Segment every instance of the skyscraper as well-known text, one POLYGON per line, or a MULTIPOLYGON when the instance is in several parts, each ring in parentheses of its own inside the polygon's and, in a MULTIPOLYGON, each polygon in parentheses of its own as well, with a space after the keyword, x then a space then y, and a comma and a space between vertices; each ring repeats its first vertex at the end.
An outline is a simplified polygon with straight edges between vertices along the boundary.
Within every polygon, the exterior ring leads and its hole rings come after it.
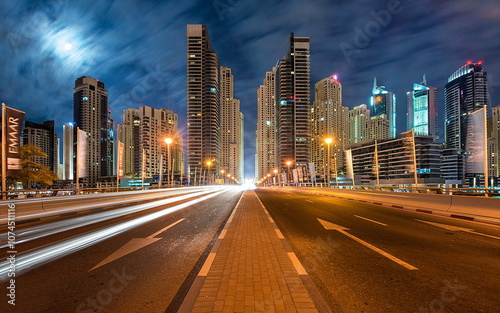
POLYGON ((277 169, 276 164, 276 120, 275 85, 275 77, 276 67, 271 71, 267 72, 262 84, 257 90, 257 129, 256 144, 257 148, 256 163, 256 178, 260 178, 277 169))
POLYGON ((407 130, 414 129, 416 135, 431 136, 438 136, 437 118, 438 114, 437 99, 437 87, 428 86, 424 75, 423 82, 419 84, 415 83, 412 90, 407 93, 408 111, 407 130))
POLYGON ((310 158, 310 44, 310 39, 307 37, 295 37, 292 32, 289 39, 288 49, 285 58, 278 61, 276 75, 276 147, 277 161, 276 165, 279 169, 283 170, 287 169, 287 162, 291 162, 296 166, 307 165, 310 158))
MULTIPOLYGON (((218 57, 216 53, 212 48, 207 28, 205 25, 187 25, 187 163, 192 173, 195 171, 200 175, 204 169, 217 173, 220 168, 221 136, 220 131, 220 70, 218 57), (209 166, 206 162, 211 162, 209 166)), ((205 177, 210 177, 212 173, 208 173, 205 177)))
POLYGON ((311 108, 311 162, 315 163, 318 167, 324 166, 330 162, 330 169, 336 168, 340 172, 344 165, 344 149, 347 144, 348 136, 347 124, 348 108, 342 105, 342 86, 336 75, 325 78, 315 84, 315 100, 311 108), (325 142, 326 138, 334 139, 330 145, 330 152, 331 160, 326 160, 328 146, 325 142))
POLYGON ((220 88, 221 120, 221 154, 220 169, 232 174, 239 180, 243 180, 242 172, 243 164, 241 155, 243 142, 242 141, 241 134, 243 127, 242 122, 242 118, 240 110, 240 102, 238 99, 234 99, 234 78, 230 68, 220 66, 221 75, 220 88))
POLYGON ((74 180, 74 161, 75 155, 74 157, 75 152, 74 127, 73 123, 65 123, 63 126, 63 169, 64 167, 63 178, 65 180, 74 180))
POLYGON ((28 121, 25 122, 25 126, 23 130, 23 145, 31 144, 40 148, 42 152, 47 153, 47 158, 38 157, 34 159, 34 161, 50 168, 53 172, 57 173, 59 161, 58 158, 58 144, 57 135, 55 132, 55 122, 52 120, 48 121, 42 121, 41 123, 37 123, 28 121))
POLYGON ((125 176, 126 175, 138 176, 141 171, 141 161, 142 163, 140 147, 140 130, 141 120, 139 116, 139 110, 134 108, 130 108, 123 111, 123 123, 118 125, 117 129, 118 135, 118 140, 124 144, 123 167, 125 176))
POLYGON ((382 140, 391 139, 389 131, 390 129, 390 124, 389 120, 385 114, 378 114, 380 115, 373 116, 367 119, 366 126, 366 131, 365 135, 366 139, 373 139, 382 140))
POLYGON ((372 91, 371 104, 370 109, 372 118, 373 117, 384 114, 389 121, 389 138, 396 138, 396 97, 392 92, 385 90, 385 86, 381 86, 377 85, 377 80, 378 79, 374 78, 374 83, 372 91))
POLYGON ((348 122, 347 120, 348 128, 348 143, 353 144, 367 139, 367 123, 370 118, 370 111, 366 104, 362 104, 355 107, 351 110, 349 110, 348 115, 348 122))
POLYGON ((482 67, 482 62, 475 63, 469 62, 450 75, 448 82, 445 86, 445 134, 446 150, 451 149, 455 152, 445 151, 446 153, 456 155, 457 169, 457 180, 464 180, 468 174, 474 176, 480 173, 468 173, 465 164, 468 154, 472 152, 467 147, 468 129, 472 120, 468 116, 488 104, 487 74, 482 67))
POLYGON ((90 186, 95 186, 99 177, 107 176, 111 176, 113 167, 112 124, 108 109, 108 96, 104 83, 92 78, 83 76, 77 79, 75 83, 73 105, 73 112, 74 126, 79 128, 87 133, 88 137, 87 157, 88 167, 87 172, 88 176, 86 179, 90 186))
POLYGON ((179 172, 182 167, 183 157, 179 156, 179 146, 182 152, 182 138, 177 134, 178 124, 178 115, 169 110, 163 109, 155 109, 147 106, 139 107, 139 117, 140 121, 139 136, 139 152, 145 151, 147 160, 145 166, 146 173, 145 177, 151 177, 160 173, 160 169, 166 174, 168 167, 167 163, 168 153, 168 148, 165 139, 170 138, 172 139, 170 160, 171 158, 170 171, 179 172), (163 169, 159 168, 162 153, 164 156, 163 169))

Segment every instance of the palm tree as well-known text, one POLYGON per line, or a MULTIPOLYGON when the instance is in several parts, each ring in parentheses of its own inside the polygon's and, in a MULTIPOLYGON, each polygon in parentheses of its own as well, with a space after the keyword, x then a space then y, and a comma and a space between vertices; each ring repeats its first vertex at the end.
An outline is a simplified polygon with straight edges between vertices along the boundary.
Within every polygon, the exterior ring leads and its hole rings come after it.
POLYGON ((58 176, 46 166, 38 163, 33 160, 38 157, 46 158, 47 154, 42 151, 40 147, 30 144, 26 144, 21 147, 20 152, 21 165, 21 169, 18 175, 18 179, 22 182, 24 189, 29 189, 30 187, 29 181, 39 182, 43 187, 47 187, 52 185, 54 181, 58 179, 58 176))

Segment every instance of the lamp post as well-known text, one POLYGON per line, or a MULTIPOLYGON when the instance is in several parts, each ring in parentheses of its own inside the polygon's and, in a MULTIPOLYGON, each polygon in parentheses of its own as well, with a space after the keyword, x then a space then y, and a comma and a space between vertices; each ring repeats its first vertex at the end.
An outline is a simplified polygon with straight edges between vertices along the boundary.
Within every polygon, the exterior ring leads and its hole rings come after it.
POLYGON ((274 174, 274 178, 275 182, 274 180, 274 184, 275 186, 278 182, 277 176, 278 170, 276 169, 273 170, 274 174))
POLYGON ((225 184, 225 174, 224 176, 225 170, 223 169, 220 170, 221 178, 223 179, 222 183, 225 184))
MULTIPOLYGON (((167 145, 167 178, 169 182, 169 186, 170 184, 170 173, 171 159, 171 155, 170 144, 171 144, 173 140, 171 138, 167 138, 166 137, 165 142, 167 145)), ((160 172, 162 172, 162 170, 164 169, 160 168, 160 172)), ((160 182, 162 178, 162 174, 160 180, 160 182)))
POLYGON ((208 172, 207 171, 208 179, 208 185, 210 185, 211 181, 210 167, 212 164, 212 162, 211 161, 207 161, 208 172))
POLYGON ((287 162, 286 162, 288 170, 287 171, 287 185, 291 185, 289 184, 290 176, 289 178, 290 172, 290 168, 291 162, 289 161, 287 162))
POLYGON ((327 175, 328 187, 330 187, 330 177, 331 173, 330 166, 331 158, 330 153, 331 155, 330 146, 331 142, 332 144, 333 139, 331 138, 326 138, 325 141, 326 144, 327 142, 327 175))
POLYGON ((270 182, 271 174, 268 173, 267 176, 268 185, 270 185, 270 182))

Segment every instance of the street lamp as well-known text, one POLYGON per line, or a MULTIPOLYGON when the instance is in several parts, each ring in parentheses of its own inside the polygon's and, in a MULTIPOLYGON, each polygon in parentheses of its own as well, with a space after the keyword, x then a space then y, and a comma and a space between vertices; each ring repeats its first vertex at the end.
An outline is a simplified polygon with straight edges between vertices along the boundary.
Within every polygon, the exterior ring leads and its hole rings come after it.
MULTIPOLYGON (((170 174, 171 159, 171 155, 170 144, 174 141, 170 138, 166 138, 165 141, 165 142, 167 145, 167 163, 168 161, 167 168, 167 180, 169 181, 169 185, 171 188, 171 181, 170 183, 171 178, 169 174, 170 174)), ((160 172, 162 172, 162 168, 161 167, 160 172)), ((160 180, 161 182, 162 177, 161 175, 160 180)))
POLYGON ((330 145, 333 141, 333 139, 331 138, 326 138, 325 141, 326 144, 327 142, 327 173, 328 173, 327 177, 328 183, 328 187, 330 186, 330 182, 331 178, 330 177, 331 173, 330 166, 331 158, 330 153, 331 153, 330 149, 330 145))
POLYGON ((223 169, 221 169, 220 172, 222 180, 223 180, 222 183, 225 184, 225 175, 224 177, 225 170, 223 169))
POLYGON ((288 161, 286 162, 288 170, 287 171, 287 185, 291 185, 289 183, 290 179, 289 174, 290 176, 290 166, 292 162, 288 161))
POLYGON ((212 162, 211 161, 207 161, 207 164, 206 162, 208 169, 208 174, 207 172, 208 176, 208 183, 210 186, 210 167, 212 164, 212 162))

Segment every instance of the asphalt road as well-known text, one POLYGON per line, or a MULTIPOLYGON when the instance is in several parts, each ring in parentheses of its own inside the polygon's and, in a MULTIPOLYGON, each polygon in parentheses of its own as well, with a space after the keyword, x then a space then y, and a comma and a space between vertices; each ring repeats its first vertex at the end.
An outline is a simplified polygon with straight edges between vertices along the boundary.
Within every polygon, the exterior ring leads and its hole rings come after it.
POLYGON ((262 189, 257 189, 258 195, 290 244, 330 307, 335 312, 500 312, 500 227, 484 224, 436 216, 322 196, 262 189))
MULTIPOLYGON (((71 217, 20 225, 16 229, 16 233, 23 233, 24 238, 33 237, 17 246, 17 268, 15 285, 16 295, 15 307, 6 303, 9 283, 5 281, 5 272, 2 273, 0 312, 169 312, 176 312, 203 262, 211 246, 241 195, 242 190, 226 189, 221 193, 197 203, 191 203, 198 199, 202 199, 216 193, 202 194, 176 202, 158 205, 126 214, 118 214, 122 209, 115 209, 116 216, 98 217, 102 212, 75 217, 71 217), (80 227, 72 227, 75 218, 94 221, 90 224, 80 227), (108 259, 112 254, 116 259, 108 259), (59 228, 64 231, 53 231, 59 228)), ((2 263, 7 255, 7 248, 2 248, 0 253, 2 263)))

